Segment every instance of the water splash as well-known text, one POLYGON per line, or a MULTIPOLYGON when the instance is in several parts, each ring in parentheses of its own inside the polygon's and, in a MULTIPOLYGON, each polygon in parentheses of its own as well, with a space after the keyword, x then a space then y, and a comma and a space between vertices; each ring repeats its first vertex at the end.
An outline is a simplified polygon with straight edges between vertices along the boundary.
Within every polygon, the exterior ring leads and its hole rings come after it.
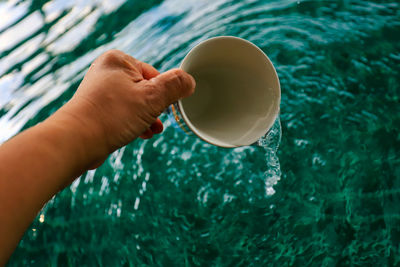
MULTIPOLYGON (((266 196, 272 196, 275 192, 273 186, 276 185, 281 178, 281 171, 279 159, 277 153, 280 143, 282 136, 282 131, 281 126, 280 117, 278 116, 269 131, 252 145, 264 150, 263 152, 265 157, 266 165, 266 171, 264 172, 265 186, 265 190, 266 196)), ((173 112, 178 108, 177 104, 173 104, 164 112, 168 118, 168 126, 172 126, 175 130, 181 133, 198 138, 191 131, 184 122, 184 121, 179 112, 173 112)), ((236 152, 240 153, 244 151, 240 147, 235 149, 235 153, 236 152)))
POLYGON ((271 196, 271 195, 275 194, 274 186, 276 185, 281 178, 281 171, 279 159, 277 153, 280 143, 282 135, 281 124, 279 116, 275 121, 273 125, 266 135, 265 135, 258 140, 256 144, 265 150, 265 154, 266 164, 267 169, 264 174, 265 174, 265 191, 267 196, 271 196))

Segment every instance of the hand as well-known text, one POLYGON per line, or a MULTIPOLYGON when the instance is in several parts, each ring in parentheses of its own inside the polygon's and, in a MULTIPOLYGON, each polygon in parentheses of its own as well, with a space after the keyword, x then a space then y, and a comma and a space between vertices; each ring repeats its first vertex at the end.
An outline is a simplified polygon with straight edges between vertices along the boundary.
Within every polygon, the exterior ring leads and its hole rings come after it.
POLYGON ((168 106, 181 98, 189 96, 194 92, 195 82, 191 76, 182 70, 178 69, 171 70, 161 74, 154 68, 148 64, 141 62, 118 50, 111 50, 102 55, 93 63, 72 99, 57 112, 55 116, 69 117, 81 126, 83 131, 88 131, 87 136, 95 139, 96 148, 88 148, 97 151, 96 159, 91 163, 92 167, 98 167, 107 158, 108 154, 129 143, 140 136, 145 139, 150 138, 155 134, 162 132, 163 128, 162 124, 158 117, 168 106))
POLYGON ((154 134, 162 131, 162 124, 157 118, 170 104, 193 93, 195 82, 190 75, 178 69, 159 74, 154 68, 119 51, 113 50, 102 55, 93 63, 73 98, 49 118, 12 138, 0 146, 0 214, 7 214, 0 219, 0 267, 5 264, 24 232, 38 212, 48 200, 88 169, 99 166, 111 152, 127 144, 138 137, 149 138, 154 134))

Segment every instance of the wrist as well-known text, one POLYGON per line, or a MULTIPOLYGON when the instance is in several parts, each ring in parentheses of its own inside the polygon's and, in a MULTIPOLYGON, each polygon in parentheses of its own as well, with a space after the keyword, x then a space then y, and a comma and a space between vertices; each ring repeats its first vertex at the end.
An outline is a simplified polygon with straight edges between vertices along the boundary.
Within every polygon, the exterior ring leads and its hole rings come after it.
POLYGON ((98 162, 103 160, 107 157, 109 152, 104 140, 104 130, 93 122, 85 119, 83 111, 79 110, 78 105, 69 102, 45 121, 42 123, 48 132, 55 134, 58 142, 67 146, 70 153, 74 154, 75 163, 73 164, 80 175, 85 171, 98 162))

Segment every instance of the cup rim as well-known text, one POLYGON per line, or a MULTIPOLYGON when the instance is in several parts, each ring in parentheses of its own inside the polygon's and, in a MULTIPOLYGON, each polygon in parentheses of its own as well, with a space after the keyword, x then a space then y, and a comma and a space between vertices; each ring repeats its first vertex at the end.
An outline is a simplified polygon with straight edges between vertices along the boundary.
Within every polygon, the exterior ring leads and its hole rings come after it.
MULTIPOLYGON (((278 94, 277 99, 278 97, 278 106, 273 117, 272 123, 266 127, 264 134, 260 136, 256 139, 251 141, 248 145, 254 144, 258 140, 263 136, 269 132, 277 118, 280 112, 281 94, 281 90, 279 77, 274 66, 272 62, 266 54, 257 46, 251 42, 242 38, 234 36, 217 36, 202 41, 194 46, 184 58, 181 63, 179 68, 183 69, 182 66, 185 61, 192 54, 194 50, 198 49, 198 47, 204 44, 217 39, 233 39, 239 41, 244 42, 249 45, 256 49, 264 55, 267 63, 271 66, 278 85, 276 89, 278 94)), ((190 121, 185 112, 182 105, 182 98, 178 102, 178 107, 183 119, 185 123, 192 132, 198 137, 204 141, 208 143, 219 147, 228 148, 233 148, 240 147, 245 145, 229 145, 222 142, 214 142, 203 136, 190 121)))

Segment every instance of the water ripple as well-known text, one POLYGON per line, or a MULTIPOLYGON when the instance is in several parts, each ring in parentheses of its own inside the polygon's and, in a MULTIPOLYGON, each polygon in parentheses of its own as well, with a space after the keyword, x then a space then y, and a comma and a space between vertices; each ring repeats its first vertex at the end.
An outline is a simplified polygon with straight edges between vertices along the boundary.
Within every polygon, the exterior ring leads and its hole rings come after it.
POLYGON ((203 40, 218 35, 235 35, 252 41, 268 55, 277 68, 282 87, 281 124, 272 129, 276 134, 260 141, 269 149, 247 147, 230 150, 217 148, 176 130, 163 114, 164 134, 147 141, 138 140, 111 155, 103 166, 82 176, 47 205, 26 235, 10 266, 35 263, 42 266, 66 262, 75 265, 99 263, 109 266, 132 265, 227 265, 236 266, 299 265, 366 265, 370 263, 389 266, 398 265, 399 223, 399 161, 400 141, 398 133, 400 59, 399 4, 395 1, 338 1, 252 0, 236 1, 222 0, 108 1, 55 0, 51 1, 11 1, 0 4, 0 142, 47 117, 70 98, 91 62, 107 49, 117 48, 153 65, 162 71, 178 66, 183 58, 192 47, 203 40))

